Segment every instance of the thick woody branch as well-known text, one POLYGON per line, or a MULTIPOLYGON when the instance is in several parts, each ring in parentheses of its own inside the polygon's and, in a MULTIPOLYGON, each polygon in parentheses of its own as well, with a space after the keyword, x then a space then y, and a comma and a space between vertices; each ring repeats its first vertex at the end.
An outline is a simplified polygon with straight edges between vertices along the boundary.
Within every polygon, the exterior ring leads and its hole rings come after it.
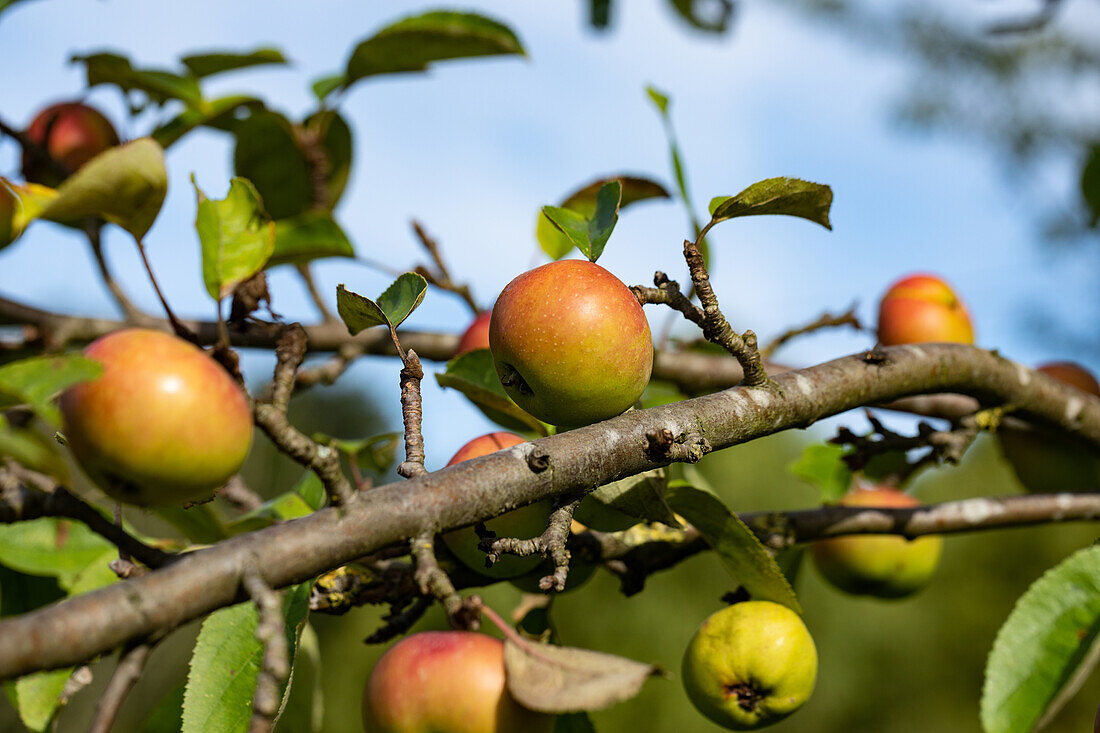
POLYGON ((1083 440, 1100 449, 1100 401, 1056 380, 1024 368, 992 352, 954 343, 882 348, 874 362, 858 354, 776 376, 773 389, 742 387, 654 408, 629 412, 608 421, 552 435, 409 480, 363 492, 345 507, 322 509, 308 516, 223 541, 213 547, 187 554, 163 569, 0 622, 0 679, 75 664, 123 644, 180 624, 241 600, 240 569, 262 556, 265 581, 275 589, 302 581, 423 533, 425 525, 439 531, 470 525, 542 499, 574 496, 590 487, 660 467, 645 454, 646 435, 660 429, 703 435, 715 450, 813 422, 857 407, 924 393, 966 393, 988 406, 1011 403, 1023 416, 1076 433, 1083 440), (535 450, 547 456, 554 470, 532 472, 525 458, 535 450))
POLYGON ((290 673, 289 655, 280 594, 270 588, 259 575, 250 573, 243 578, 243 584, 256 606, 259 619, 255 635, 256 639, 263 645, 264 651, 253 700, 253 711, 249 728, 249 733, 270 733, 281 703, 281 688, 290 673))
POLYGON ((750 330, 738 335, 732 328, 721 311, 716 296, 710 283, 703 256, 698 245, 685 239, 684 246, 684 253, 696 292, 699 298, 704 316, 703 333, 708 340, 720 345, 733 355, 742 368, 744 374, 743 385, 754 387, 764 385, 768 380, 757 346, 755 333, 750 330))
POLYGON ((306 332, 298 323, 285 327, 276 347, 277 359, 269 402, 256 402, 254 406, 254 418, 256 423, 281 451, 299 463, 313 470, 320 479, 333 503, 346 504, 353 495, 352 486, 342 471, 338 452, 332 447, 319 445, 292 425, 286 415, 295 380, 296 373, 305 355, 307 340, 306 332))
POLYGON ((177 556, 146 545, 104 516, 92 506, 86 503, 47 477, 9 463, 6 467, 0 468, 0 523, 27 521, 43 517, 61 517, 82 522, 90 529, 118 547, 120 551, 153 569, 162 567, 173 561, 177 556))
POLYGON ((406 458, 397 468, 399 474, 407 479, 428 473, 424 466, 425 452, 421 426, 423 413, 420 386, 424 373, 419 359, 415 351, 410 349, 407 353, 404 365, 400 372, 400 387, 406 458))
POLYGON ((97 704, 94 717, 89 729, 89 733, 110 733, 126 697, 141 676, 148 658, 152 650, 152 644, 141 643, 124 651, 121 655, 115 671, 97 704))

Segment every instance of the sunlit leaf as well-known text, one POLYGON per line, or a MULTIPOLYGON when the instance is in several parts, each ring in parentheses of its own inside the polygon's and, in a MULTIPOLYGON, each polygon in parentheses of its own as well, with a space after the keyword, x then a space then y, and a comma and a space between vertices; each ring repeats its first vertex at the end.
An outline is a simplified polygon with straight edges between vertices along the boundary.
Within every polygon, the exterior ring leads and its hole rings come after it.
POLYGON ((0 458, 10 457, 24 467, 53 477, 63 484, 68 484, 70 475, 69 466, 62 453, 62 449, 56 440, 31 426, 13 424, 0 413, 0 458))
POLYGON ((776 562, 749 528, 713 493, 699 489, 683 481, 670 481, 666 495, 669 505, 695 527, 714 550, 733 578, 756 600, 769 600, 785 605, 801 615, 801 607, 793 590, 776 562))
POLYGON ((163 149, 151 138, 141 138, 109 149, 88 162, 59 186, 56 198, 49 202, 39 214, 40 218, 61 222, 69 222, 89 217, 103 218, 122 227, 137 239, 142 239, 154 222, 162 206, 168 188, 163 149))
POLYGON ((850 452, 845 446, 829 443, 811 444, 804 449, 802 455, 788 466, 788 471, 794 476, 810 484, 819 490, 821 503, 834 503, 847 493, 852 484, 852 472, 842 459, 850 452))
POLYGON ((997 635, 987 662, 981 704, 981 721, 985 733, 1025 733, 1034 729, 1066 692, 1073 692, 1096 665, 1100 632, 1100 546, 1094 546, 1079 551, 1046 573, 1023 594, 997 635))
MULTIPOLYGON (((557 208, 569 210, 587 218, 594 217, 597 207, 597 195, 604 185, 612 181, 618 181, 621 186, 621 199, 618 209, 620 210, 636 202, 659 198, 668 198, 669 194, 661 184, 643 177, 625 175, 600 179, 588 184, 565 198, 557 208)), ((540 211, 536 227, 536 236, 542 249, 553 259, 559 259, 567 254, 578 243, 564 233, 548 219, 544 213, 540 211)))
POLYGON ((180 61, 186 66, 193 76, 200 78, 228 71, 260 65, 277 64, 286 64, 287 60, 279 49, 273 48, 259 48, 251 52, 246 53, 228 52, 214 52, 203 54, 183 56, 180 61))
POLYGON ((219 129, 235 127, 237 111, 244 109, 260 109, 264 106, 262 101, 254 97, 242 95, 232 95, 208 101, 201 109, 187 108, 175 117, 152 131, 151 136, 159 144, 166 149, 192 130, 202 125, 219 129))
POLYGON ((62 356, 39 356, 11 362, 0 366, 0 408, 23 404, 29 405, 39 417, 55 425, 60 425, 60 413, 52 401, 55 396, 70 386, 97 378, 102 372, 102 367, 99 363, 80 354, 67 354, 62 356))
POLYGON ((107 540, 94 533, 83 524, 75 521, 48 517, 0 526, 0 564, 24 573, 48 576, 59 578, 63 587, 70 586, 77 575, 113 547, 107 540))
POLYGON ((660 672, 656 667, 614 655, 585 649, 528 642, 522 645, 506 639, 504 657, 508 690, 521 705, 533 710, 550 713, 567 713, 601 709, 636 696, 646 679, 660 672))
POLYGON ((445 11, 434 11, 404 19, 384 28, 362 42, 354 49, 346 67, 343 82, 344 88, 361 79, 381 74, 423 71, 435 62, 463 58, 499 55, 525 55, 525 51, 513 31, 499 22, 477 14, 445 11))
POLYGON ((253 276, 265 266, 275 247, 275 225, 266 212, 259 194, 249 180, 234 177, 224 200, 209 200, 192 178, 197 198, 197 211, 195 225, 202 247, 202 267, 204 284, 211 297, 218 300, 230 294, 237 285, 253 276))
POLYGON ((347 290, 341 283, 337 290, 337 301, 338 313, 348 327, 349 333, 354 335, 367 328, 379 325, 385 325, 395 329, 422 303, 427 287, 427 281, 418 273, 406 272, 400 276, 374 301, 347 290))
POLYGON ((733 197, 719 197, 712 200, 709 206, 714 223, 737 217, 760 215, 786 215, 807 219, 831 230, 829 214, 833 196, 830 186, 787 177, 778 177, 756 182, 733 197))
POLYGON ((491 420, 510 430, 529 433, 534 432, 541 436, 548 434, 545 424, 523 410, 508 396, 500 382, 491 353, 488 349, 476 349, 460 355, 450 361, 445 372, 436 374, 436 380, 442 387, 455 389, 463 394, 491 420))

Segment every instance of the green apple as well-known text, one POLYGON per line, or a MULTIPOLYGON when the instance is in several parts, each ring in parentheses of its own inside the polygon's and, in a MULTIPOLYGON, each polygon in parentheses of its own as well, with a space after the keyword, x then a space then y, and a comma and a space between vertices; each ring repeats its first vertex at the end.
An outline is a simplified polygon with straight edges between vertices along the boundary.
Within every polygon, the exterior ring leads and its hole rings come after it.
POLYGON ((906 277, 894 283, 880 301, 878 324, 878 342, 884 346, 926 342, 974 343, 974 334, 969 315, 964 305, 948 284, 936 276, 927 274, 919 274, 906 277))
MULTIPOLYGON (((81 102, 66 102, 52 105, 38 112, 24 133, 31 141, 44 148, 56 164, 68 174, 72 174, 91 159, 111 147, 119 145, 120 140, 110 121, 99 111, 81 102)), ((59 174, 55 167, 30 150, 24 150, 22 164, 24 178, 28 181, 55 187, 66 177, 59 174)))
POLYGON ((64 433, 79 464, 93 481, 109 495, 122 502, 145 506, 180 504, 207 498, 239 470, 250 449, 253 423, 249 402, 239 386, 219 364, 196 346, 165 332, 143 329, 124 329, 99 338, 87 347, 84 354, 104 366, 100 377, 65 390, 60 399, 64 433))
POLYGON ((484 634, 462 631, 430 631, 410 635, 386 651, 372 671, 363 694, 363 721, 365 733, 551 733, 555 716, 530 711, 519 705, 507 691, 503 658, 503 642, 484 634))
MULTIPOLYGON (((831 584, 848 593, 894 599, 912 595, 928 584, 938 565, 942 549, 942 537, 928 536, 912 540, 890 535, 837 536, 816 542, 811 545, 811 556, 816 567, 831 584)), ((846 494, 839 502, 842 506, 895 508, 920 506, 921 502, 909 495, 890 487, 859 488, 846 494)))
MULTIPOLYGON (((1033 493, 1052 493, 1100 489, 1100 456, 1093 449, 1056 430, 1007 417, 1002 422, 996 432, 1005 458, 1026 490, 1033 493)), ((1052 362, 1038 366, 1036 370, 1094 396, 1100 397, 1100 385, 1090 372, 1073 362, 1052 362)))
POLYGON ((496 369, 507 392, 520 407, 541 420, 563 427, 574 427, 604 420, 626 411, 639 398, 648 383, 652 369, 653 351, 650 328, 640 305, 630 290, 610 272, 589 261, 559 260, 523 273, 505 286, 492 311, 489 338, 496 369))
POLYGON ((683 684, 690 700, 701 713, 720 726, 734 730, 753 730, 773 724, 793 713, 806 702, 814 689, 818 663, 816 647, 801 618, 788 607, 769 601, 747 601, 730 606, 713 614, 704 621, 688 644, 682 663, 683 684))
MULTIPOLYGON (((505 555, 490 567, 485 566, 486 554, 478 547, 480 539, 473 527, 466 527, 443 534, 443 540, 449 550, 468 567, 486 576, 496 578, 511 578, 530 572, 544 560, 541 555, 522 557, 505 555)), ((542 501, 509 512, 486 522, 485 526, 499 537, 510 537, 528 539, 541 535, 547 527, 551 509, 550 502, 542 501)), ((477 437, 466 444, 447 462, 450 466, 525 442, 526 438, 510 432, 496 432, 477 437)))

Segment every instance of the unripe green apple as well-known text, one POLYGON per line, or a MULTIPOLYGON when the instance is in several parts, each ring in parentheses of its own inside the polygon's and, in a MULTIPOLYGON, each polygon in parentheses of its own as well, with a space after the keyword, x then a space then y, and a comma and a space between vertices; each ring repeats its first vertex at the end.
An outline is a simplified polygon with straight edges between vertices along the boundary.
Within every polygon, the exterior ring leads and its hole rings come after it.
MULTIPOLYGON (((496 578, 510 578, 525 574, 540 564, 543 558, 539 555, 521 557, 510 555, 503 556, 488 569, 485 564, 486 554, 478 547, 480 539, 473 527, 467 527, 443 534, 443 541, 451 552, 469 567, 486 576, 496 578)), ((547 528, 551 507, 547 501, 541 501, 520 508, 485 522, 486 528, 496 533, 498 537, 509 537, 528 539, 538 536, 547 528)), ((510 432, 495 432, 473 439, 460 448, 446 465, 450 466, 526 442, 526 438, 510 432)))
POLYGON ((578 260, 559 260, 523 273, 506 286, 494 305, 490 326, 490 345, 498 374, 508 394, 520 407, 541 420, 563 427, 577 427, 613 417, 629 409, 644 391, 652 371, 653 351, 650 328, 640 305, 629 289, 611 273, 593 262, 578 260))
POLYGON ((103 336, 89 345, 83 353, 103 366, 101 377, 70 388, 59 398, 65 436, 78 462, 89 476, 106 493, 119 501, 144 506, 179 504, 206 498, 239 470, 249 451, 252 434, 252 414, 244 393, 223 368, 199 348, 172 335, 155 330, 125 329, 103 336))
MULTIPOLYGON (((120 140, 110 121, 97 110, 81 102, 68 102, 51 105, 37 114, 25 131, 25 135, 34 143, 45 148, 56 163, 70 175, 94 157, 111 147, 119 145, 120 140)), ((36 158, 32 151, 24 150, 22 165, 24 178, 28 181, 56 187, 67 176, 62 176, 47 161, 36 158)))
POLYGON ((455 354, 457 356, 476 349, 489 349, 489 327, 491 316, 491 310, 478 314, 460 338, 455 354))
MULTIPOLYGON (((937 568, 942 549, 942 537, 928 536, 912 540, 890 535, 863 535, 838 537, 817 541, 811 545, 811 555, 817 568, 825 578, 838 588, 849 593, 892 599, 901 598, 915 593, 926 585, 937 568)), ((920 506, 921 502, 910 495, 889 487, 858 488, 845 495, 839 502, 842 506, 895 508, 920 506)))
POLYGON ((372 671, 363 693, 363 720, 366 733, 550 733, 555 716, 533 712, 519 705, 506 690, 502 641, 484 634, 462 631, 430 631, 410 635, 386 651, 372 671))
POLYGON ((892 285, 880 302, 878 325, 878 342, 885 346, 926 342, 947 342, 973 344, 975 338, 969 315, 964 305, 947 283, 934 275, 918 274, 903 278, 892 285))
POLYGON ((704 621, 688 644, 682 663, 683 684, 691 701, 701 713, 717 724, 731 730, 753 730, 773 724, 793 713, 806 702, 814 689, 818 662, 816 648, 812 638, 798 614, 785 606, 769 601, 748 601, 734 604, 713 614, 704 621))
POLYGON ((0 250, 13 242, 19 234, 15 222, 15 216, 17 208, 20 204, 14 193, 10 190, 0 180, 0 250))
MULTIPOLYGON (((997 432, 1004 456, 1025 489, 1033 493, 1054 493, 1068 491, 1082 491, 1100 488, 1100 457, 1095 451, 1052 429, 1034 425, 1009 417, 1002 421, 997 432)), ((1090 372, 1073 362, 1053 362, 1038 366, 1036 370, 1100 398, 1100 385, 1090 372)))

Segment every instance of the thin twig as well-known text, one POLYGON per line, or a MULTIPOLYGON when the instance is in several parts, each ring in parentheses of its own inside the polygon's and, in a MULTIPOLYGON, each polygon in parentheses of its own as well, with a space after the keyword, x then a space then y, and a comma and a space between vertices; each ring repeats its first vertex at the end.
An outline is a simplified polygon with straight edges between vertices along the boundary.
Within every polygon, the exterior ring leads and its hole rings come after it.
POLYGON ((255 634, 256 639, 263 645, 264 651, 253 700, 253 714, 250 722, 249 733, 269 733, 272 729, 282 701, 281 689, 290 672, 289 654, 280 594, 273 590, 257 573, 247 573, 242 580, 243 584, 256 606, 259 619, 255 634))
POLYGON ((263 505, 263 498, 250 489, 239 475, 235 475, 218 491, 217 496, 223 499, 241 513, 246 513, 257 509, 263 505))
POLYGON ((685 318, 703 329, 705 324, 705 316, 703 310, 691 302, 689 298, 682 293, 677 282, 669 279, 665 273, 657 271, 654 276, 655 289, 642 286, 631 286, 630 289, 642 305, 651 304, 664 304, 683 314, 685 318))
POLYGON ((421 594, 433 597, 440 601, 452 625, 459 628, 470 628, 476 631, 476 626, 469 626, 463 612, 465 604, 447 573, 440 566, 434 550, 435 536, 427 532, 410 540, 410 550, 415 562, 415 578, 421 594))
POLYGON ((553 590, 564 592, 569 569, 570 553, 566 546, 574 513, 581 500, 577 499, 557 506, 551 514, 546 530, 538 536, 530 539, 506 538, 487 539, 482 541, 490 563, 496 563, 504 553, 522 557, 537 554, 550 559, 554 566, 553 573, 540 579, 539 588, 545 591, 553 590))
POLYGON ((83 231, 89 243, 102 280, 116 302, 127 322, 138 322, 148 316, 135 306, 112 275, 107 264, 103 250, 101 234, 102 230, 102 222, 95 219, 87 219, 83 225, 83 231))
POLYGON ((418 239, 430 256, 435 266, 435 270, 422 266, 418 266, 415 271, 424 277, 430 284, 458 295, 469 307, 475 316, 479 314, 481 310, 471 294, 469 286, 465 284, 458 284, 454 282, 442 258, 438 244, 433 238, 429 236, 418 221, 412 220, 411 225, 418 239))
POLYGON ((814 321, 799 327, 790 329, 777 336, 760 350, 761 359, 768 361, 778 349, 796 337, 827 328, 832 328, 844 326, 850 326, 858 331, 864 329, 855 312, 854 305, 842 314, 836 315, 827 312, 814 321))
POLYGON ((93 719, 88 733, 110 733, 126 697, 141 676, 153 646, 149 643, 140 643, 124 650, 121 655, 117 666, 103 694, 98 701, 93 719))
POLYGON ((404 365, 400 372, 400 386, 406 458, 398 467, 397 472, 406 479, 426 474, 424 463, 425 457, 424 442, 421 427, 423 413, 420 386, 424 373, 416 352, 410 349, 407 353, 404 365))
POLYGON ((340 323, 340 320, 328 307, 316 286, 311 270, 308 264, 299 264, 296 269, 307 289, 309 296, 321 315, 324 322, 333 323, 340 323))
POLYGON ((162 306, 174 332, 181 338, 198 343, 198 336, 177 318, 168 303, 160 287, 152 268, 142 240, 134 238, 142 261, 156 295, 162 306))

